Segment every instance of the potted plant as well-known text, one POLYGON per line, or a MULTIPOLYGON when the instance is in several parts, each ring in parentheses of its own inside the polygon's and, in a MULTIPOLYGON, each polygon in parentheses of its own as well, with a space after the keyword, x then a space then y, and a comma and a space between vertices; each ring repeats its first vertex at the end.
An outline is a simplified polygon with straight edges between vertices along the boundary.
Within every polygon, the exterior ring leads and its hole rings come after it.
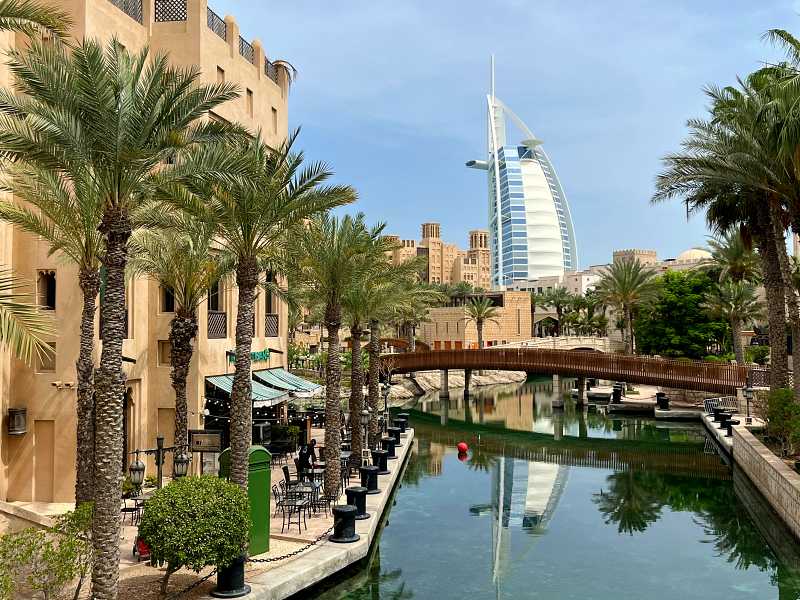
POLYGON ((240 487, 225 480, 211 476, 179 478, 156 492, 145 505, 139 528, 139 535, 150 548, 152 564, 166 564, 166 571, 161 584, 161 595, 166 595, 170 576, 180 568, 186 567, 198 572, 206 566, 215 565, 222 571, 234 564, 241 564, 243 569, 242 555, 248 541, 250 522, 247 494, 240 487))

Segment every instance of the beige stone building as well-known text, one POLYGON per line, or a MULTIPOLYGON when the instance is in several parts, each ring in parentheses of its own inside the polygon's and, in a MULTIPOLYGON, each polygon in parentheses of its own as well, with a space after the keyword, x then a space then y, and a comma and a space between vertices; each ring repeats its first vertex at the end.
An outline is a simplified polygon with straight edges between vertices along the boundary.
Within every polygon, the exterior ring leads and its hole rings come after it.
POLYGON ((488 241, 488 230, 473 230, 469 232, 469 250, 462 250, 457 245, 444 242, 441 237, 441 228, 439 223, 428 222, 421 225, 421 241, 401 239, 397 236, 388 236, 401 246, 392 253, 393 262, 397 264, 417 256, 424 256, 427 260, 427 266, 423 276, 425 282, 433 284, 456 284, 462 282, 470 283, 474 287, 490 289, 490 263, 488 241))
MULTIPOLYGON (((531 305, 529 292, 504 291, 485 294, 499 310, 496 322, 492 321, 484 323, 483 338, 485 347, 527 340, 531 338, 531 305)), ((467 310, 465 306, 431 308, 428 315, 430 321, 422 323, 418 330, 420 339, 434 350, 478 348, 477 329, 475 323, 467 319, 467 310)))
MULTIPOLYGON (((45 242, 0 223, 0 263, 12 266, 20 275, 39 283, 41 301, 53 310, 58 333, 54 341, 55 359, 29 368, 4 352, 0 357, 0 407, 5 420, 0 446, 0 500, 17 501, 68 502, 74 498, 76 373, 81 296, 77 283, 76 269, 56 256, 50 257, 45 242), (25 432, 9 435, 7 414, 11 408, 26 410, 25 432)), ((204 82, 228 81, 238 84, 242 96, 221 106, 210 118, 238 121, 253 130, 260 129, 267 143, 276 144, 286 137, 288 82, 285 72, 268 60, 260 41, 241 38, 236 20, 218 15, 202 0, 46 0, 69 12, 74 22, 73 36, 78 39, 88 37, 106 41, 115 35, 128 50, 135 51, 148 44, 155 51, 168 52, 170 61, 176 65, 200 67, 204 82)), ((155 282, 145 279, 130 280, 127 291, 128 329, 123 352, 128 380, 125 407, 124 437, 127 451, 154 447, 157 434, 162 434, 169 446, 173 438, 174 396, 170 383, 168 332, 172 307, 168 296, 155 282)), ((199 311, 199 331, 188 384, 189 428, 202 428, 207 377, 233 372, 225 353, 233 348, 237 291, 233 283, 225 281, 212 291, 199 311)), ((286 365, 287 312, 284 304, 262 292, 257 299, 254 352, 271 348, 269 359, 254 363, 255 369, 286 365)), ((5 48, 26 44, 23 35, 1 34, 0 43, 5 48)), ((8 86, 11 78, 6 67, 0 67, 0 84, 8 86)), ((151 461, 147 473, 155 473, 151 461)))

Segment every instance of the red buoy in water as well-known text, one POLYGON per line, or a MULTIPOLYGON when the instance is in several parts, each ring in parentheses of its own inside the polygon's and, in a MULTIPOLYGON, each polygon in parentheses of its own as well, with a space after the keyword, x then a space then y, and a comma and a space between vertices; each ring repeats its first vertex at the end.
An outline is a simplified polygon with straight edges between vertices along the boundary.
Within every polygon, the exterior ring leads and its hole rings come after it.
POLYGON ((466 453, 468 450, 468 445, 464 442, 462 441, 457 444, 457 449, 459 453, 466 453))

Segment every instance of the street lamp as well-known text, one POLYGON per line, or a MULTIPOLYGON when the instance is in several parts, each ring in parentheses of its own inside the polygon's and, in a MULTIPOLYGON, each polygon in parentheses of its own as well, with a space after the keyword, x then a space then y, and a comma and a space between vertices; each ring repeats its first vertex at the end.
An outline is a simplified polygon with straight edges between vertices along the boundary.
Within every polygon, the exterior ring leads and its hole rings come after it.
POLYGON ((173 478, 177 479, 187 475, 190 460, 187 454, 181 449, 179 453, 177 450, 173 460, 173 478))
POLYGON ((145 469, 145 465, 139 458, 139 453, 136 451, 135 459, 129 466, 129 476, 132 484, 136 490, 139 490, 143 485, 145 469))
POLYGON ((744 393, 746 401, 746 424, 751 426, 752 422, 752 418, 750 412, 750 405, 753 398, 753 389, 748 381, 748 383, 744 389, 744 393))
POLYGON ((370 454, 367 443, 368 427, 370 416, 370 411, 365 408, 361 413, 361 423, 363 432, 362 445, 362 466, 368 466, 370 463, 370 454))

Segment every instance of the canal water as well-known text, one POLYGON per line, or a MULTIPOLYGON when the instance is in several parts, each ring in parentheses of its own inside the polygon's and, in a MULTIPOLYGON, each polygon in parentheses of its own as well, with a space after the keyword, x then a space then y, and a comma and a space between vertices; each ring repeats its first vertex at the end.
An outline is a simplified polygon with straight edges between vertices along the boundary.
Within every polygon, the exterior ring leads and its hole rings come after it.
POLYGON ((748 480, 721 459, 699 425, 667 423, 641 418, 611 418, 601 412, 585 412, 568 400, 565 409, 552 409, 554 392, 550 378, 481 390, 466 401, 457 389, 446 402, 431 393, 408 404, 418 440, 385 523, 368 561, 311 595, 325 600, 344 599, 396 600, 407 599, 663 599, 800 599, 800 549, 748 480), (462 439, 471 446, 467 455, 459 455, 455 446, 462 439))

